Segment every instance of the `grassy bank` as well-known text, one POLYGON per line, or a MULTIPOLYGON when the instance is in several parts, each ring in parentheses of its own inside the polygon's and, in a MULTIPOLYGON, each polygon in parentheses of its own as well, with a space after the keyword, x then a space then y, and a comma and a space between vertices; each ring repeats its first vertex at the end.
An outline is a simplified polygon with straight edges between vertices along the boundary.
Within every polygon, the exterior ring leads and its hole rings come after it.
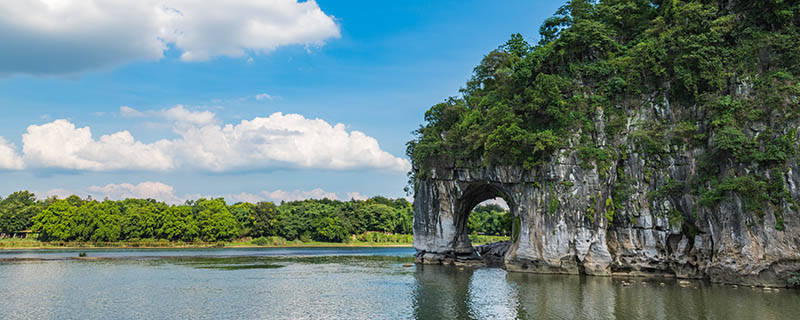
MULTIPOLYGON (((83 248, 219 248, 280 247, 410 247, 413 239, 411 235, 360 235, 345 242, 325 242, 309 240, 305 241, 297 240, 287 240, 280 237, 262 237, 254 239, 245 238, 227 242, 191 242, 156 240, 123 241, 111 242, 75 242, 71 241, 63 242, 56 241, 52 242, 45 242, 33 239, 0 239, 0 249, 60 249, 83 248)), ((493 242, 508 240, 508 237, 497 236, 471 235, 470 237, 474 245, 478 245, 493 242)))
POLYGON ((131 241, 109 242, 44 242, 36 240, 16 239, 4 239, 0 241, 0 250, 5 249, 44 249, 101 248, 224 248, 271 247, 362 247, 369 246, 392 247, 410 247, 412 243, 363 242, 358 241, 345 243, 310 241, 304 242, 299 240, 286 242, 278 244, 256 244, 251 241, 244 239, 236 241, 226 242, 181 242, 159 241, 131 241))

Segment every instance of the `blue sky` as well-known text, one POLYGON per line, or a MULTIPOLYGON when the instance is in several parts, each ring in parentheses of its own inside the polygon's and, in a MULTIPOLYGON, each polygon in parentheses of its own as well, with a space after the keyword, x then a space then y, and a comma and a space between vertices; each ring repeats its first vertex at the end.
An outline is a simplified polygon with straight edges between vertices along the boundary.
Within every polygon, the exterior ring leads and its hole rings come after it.
POLYGON ((324 1, 296 3, 285 0, 267 1, 237 0, 245 10, 193 7, 190 1, 151 0, 118 9, 116 3, 94 10, 116 19, 84 18, 86 8, 42 6, 14 3, 0 5, 0 11, 14 18, 0 24, 0 70, 0 138, 0 168, 6 164, 0 171, 0 196, 23 188, 44 195, 146 196, 174 202, 201 196, 225 196, 231 200, 284 200, 335 195, 339 199, 378 195, 401 197, 406 181, 405 144, 430 106, 458 93, 482 56, 504 42, 511 33, 521 33, 531 42, 536 42, 539 25, 561 5, 562 1, 324 1), (165 24, 158 15, 149 24, 117 17, 133 10, 153 11, 142 3, 179 12, 180 23, 165 24), (100 136, 128 132, 133 141, 114 139, 102 142, 100 136), (212 23, 200 18, 210 10, 225 18, 212 23), (251 125, 225 131, 226 125, 237 126, 245 119, 251 125), (262 20, 269 28, 244 28, 262 20), (80 137, 82 127, 91 131, 91 138, 80 137), (180 32, 156 34, 166 26, 180 32), (232 145, 227 151, 218 151, 219 143, 232 145), (82 27, 71 20, 88 21, 82 27))

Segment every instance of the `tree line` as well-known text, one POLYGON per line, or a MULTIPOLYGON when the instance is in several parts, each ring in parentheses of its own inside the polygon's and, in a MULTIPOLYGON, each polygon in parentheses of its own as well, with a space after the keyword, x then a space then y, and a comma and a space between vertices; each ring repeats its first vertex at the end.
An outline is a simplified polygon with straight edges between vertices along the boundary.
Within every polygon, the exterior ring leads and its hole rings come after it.
POLYGON ((37 200, 34 194, 27 191, 20 191, 0 200, 0 234, 7 235, 29 230, 38 235, 40 241, 108 242, 141 240, 145 239, 179 241, 226 241, 239 238, 276 236, 291 240, 341 242, 354 235, 371 231, 402 234, 412 234, 412 214, 411 203, 404 199, 391 199, 379 196, 364 200, 339 201, 326 199, 283 202, 279 204, 268 202, 249 203, 243 202, 228 205, 223 198, 192 200, 180 205, 171 205, 151 199, 126 199, 121 201, 84 199, 74 195, 63 199, 52 198, 37 200))

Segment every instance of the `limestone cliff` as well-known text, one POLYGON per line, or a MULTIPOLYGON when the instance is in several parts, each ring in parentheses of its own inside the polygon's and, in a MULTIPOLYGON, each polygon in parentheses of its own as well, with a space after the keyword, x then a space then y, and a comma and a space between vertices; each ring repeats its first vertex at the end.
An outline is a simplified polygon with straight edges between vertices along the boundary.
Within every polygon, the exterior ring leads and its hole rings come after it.
MULTIPOLYGON (((776 205, 766 201, 767 206, 756 210, 745 209, 745 200, 734 193, 713 205, 702 205, 692 192, 669 192, 669 188, 697 177, 698 158, 709 151, 706 145, 679 148, 665 145, 656 159, 638 143, 633 134, 655 120, 676 118, 667 100, 649 102, 629 115, 626 126, 618 141, 608 141, 601 135, 596 142, 599 147, 616 146, 615 155, 605 168, 581 158, 576 148, 563 148, 547 163, 530 170, 512 166, 457 166, 442 161, 432 168, 430 176, 417 181, 414 203, 414 245, 421 263, 479 263, 467 236, 467 216, 475 205, 490 198, 501 197, 507 201, 514 219, 512 243, 504 258, 507 270, 524 272, 606 275, 651 275, 709 279, 715 282, 772 286, 786 286, 790 273, 800 269, 800 213, 789 201, 776 205), (621 183, 631 191, 619 195, 621 183)), ((795 158, 788 160, 786 170, 768 172, 785 187, 791 199, 800 199, 800 171, 795 158)), ((735 163, 714 163, 723 170, 746 170, 735 163)), ((598 110, 595 126, 603 127, 602 110, 598 110)), ((758 128, 752 128, 750 134, 758 135, 758 128)), ((794 130, 791 124, 779 130, 794 130)), ((570 140, 578 140, 577 132, 570 140)))
POLYGON ((708 279, 720 282, 782 286, 800 281, 800 49, 800 3, 796 1, 692 0, 670 1, 599 0, 569 0, 541 25, 539 39, 531 44, 518 33, 484 57, 459 95, 431 107, 407 148, 414 167, 410 177, 415 194, 415 243, 421 262, 478 263, 481 252, 496 256, 500 247, 474 250, 468 240, 467 214, 480 201, 499 196, 508 202, 514 219, 512 241, 503 261, 508 270, 556 273, 659 275, 708 279))

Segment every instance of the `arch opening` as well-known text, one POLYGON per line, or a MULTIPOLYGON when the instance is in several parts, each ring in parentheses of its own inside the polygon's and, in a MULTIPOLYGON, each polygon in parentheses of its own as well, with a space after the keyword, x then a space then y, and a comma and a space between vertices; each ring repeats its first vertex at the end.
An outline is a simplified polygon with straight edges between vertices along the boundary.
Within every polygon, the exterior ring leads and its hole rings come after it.
POLYGON ((468 213, 467 222, 467 231, 471 238, 473 244, 481 244, 509 240, 512 232, 512 221, 509 208, 505 200, 501 197, 496 197, 484 201, 478 204, 468 213))
POLYGON ((469 185, 460 198, 456 206, 459 218, 456 222, 456 230, 458 247, 456 253, 463 255, 468 254, 472 256, 482 257, 491 250, 495 260, 502 260, 510 244, 513 232, 515 205, 512 199, 502 187, 488 183, 469 185))

